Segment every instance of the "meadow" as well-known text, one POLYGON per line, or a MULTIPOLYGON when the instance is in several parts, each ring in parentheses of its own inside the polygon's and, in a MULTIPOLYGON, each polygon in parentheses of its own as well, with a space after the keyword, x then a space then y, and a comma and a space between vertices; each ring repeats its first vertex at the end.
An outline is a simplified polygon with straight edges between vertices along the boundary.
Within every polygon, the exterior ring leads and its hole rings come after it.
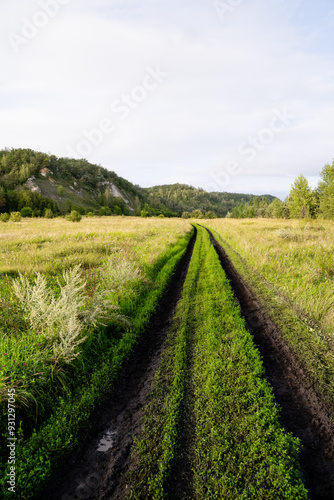
MULTIPOLYGON (((108 218, 85 218, 78 225, 63 219, 45 220, 24 220, 18 223, 7 223, 0 226, 1 275, 0 332, 0 380, 1 434, 6 437, 7 388, 15 389, 17 423, 19 487, 27 498, 48 475, 58 458, 76 442, 77 434, 88 418, 97 400, 111 385, 124 361, 133 348, 155 309, 175 267, 184 253, 190 237, 191 226, 186 221, 112 217, 108 218)), ((2 471, 6 470, 6 449, 1 448, 2 471)))
POLYGON ((214 230, 215 235, 224 248, 236 267, 239 273, 249 285, 260 300, 262 305, 279 327, 300 363, 306 370, 309 380, 332 413, 334 413, 334 289, 333 285, 334 273, 334 225, 331 221, 274 220, 270 219, 246 220, 239 221, 226 219, 207 222, 209 227, 214 230))
MULTIPOLYGON (((167 336, 146 407, 142 431, 135 439, 132 456, 134 466, 129 476, 127 496, 134 499, 148 498, 157 499, 168 498, 176 484, 182 498, 307 499, 307 492, 303 483, 299 465, 300 441, 282 428, 272 389, 266 379, 262 359, 241 315, 240 309, 205 227, 209 228, 263 307, 280 329, 286 343, 292 350, 320 399, 334 415, 333 262, 334 225, 321 221, 201 219, 200 225, 181 219, 115 217, 84 217, 79 224, 62 219, 24 219, 20 222, 0 223, 0 432, 6 440, 8 388, 16 390, 17 488, 19 498, 29 499, 38 493, 56 468, 89 431, 90 419, 101 398, 111 390, 125 362, 136 348, 170 281, 187 250, 196 225, 196 240, 180 299, 167 336)), ((1 484, 3 498, 10 498, 5 482, 8 467, 6 449, 0 451, 2 477, 1 484)))
POLYGON ((158 499, 171 498, 168 493, 173 492, 180 498, 204 499, 307 499, 307 492, 302 483, 298 463, 299 441, 283 430, 278 421, 278 413, 270 386, 264 379, 264 369, 258 352, 241 316, 231 288, 205 229, 197 227, 198 233, 193 256, 172 328, 167 340, 163 357, 144 417, 144 431, 134 450, 137 467, 132 473, 132 485, 129 498, 140 500, 146 498, 158 499))

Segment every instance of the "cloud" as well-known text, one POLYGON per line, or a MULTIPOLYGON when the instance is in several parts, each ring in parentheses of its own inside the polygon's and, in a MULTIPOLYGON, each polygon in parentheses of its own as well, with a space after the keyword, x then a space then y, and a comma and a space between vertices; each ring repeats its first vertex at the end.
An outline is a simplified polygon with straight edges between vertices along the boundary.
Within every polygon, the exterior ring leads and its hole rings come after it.
POLYGON ((288 182, 300 173, 316 177, 323 165, 333 158, 334 103, 333 92, 333 50, 328 44, 333 8, 324 0, 312 18, 308 1, 242 2, 221 21, 210 1, 163 2, 159 0, 108 1, 70 0, 59 7, 59 12, 26 44, 16 53, 11 46, 7 34, 22 32, 22 17, 31 21, 41 8, 37 1, 4 0, 0 8, 0 26, 3 34, 0 53, 6 72, 0 85, 0 127, 1 147, 29 147, 63 156, 85 139, 85 132, 95 130, 105 118, 115 125, 114 133, 104 135, 102 142, 92 148, 87 160, 106 166, 140 185, 152 185, 184 178, 194 185, 212 184, 212 172, 223 169, 231 160, 240 163, 241 171, 225 189, 257 188, 262 192, 270 192, 280 184, 282 192, 288 189, 288 182), (112 104, 142 85, 148 67, 158 66, 170 75, 122 120, 112 109, 112 104), (241 145, 268 127, 275 111, 287 109, 295 118, 249 161, 239 151, 241 145), (323 30, 319 29, 327 11, 328 21, 323 30))

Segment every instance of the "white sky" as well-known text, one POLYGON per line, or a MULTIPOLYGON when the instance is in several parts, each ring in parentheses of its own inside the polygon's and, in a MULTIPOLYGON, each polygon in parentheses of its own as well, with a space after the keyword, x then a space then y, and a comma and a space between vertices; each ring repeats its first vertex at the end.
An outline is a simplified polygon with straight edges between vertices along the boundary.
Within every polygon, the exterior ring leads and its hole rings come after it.
POLYGON ((142 0, 0 0, 0 53, 2 73, 0 79, 0 147, 25 147, 62 156, 85 157, 144 187, 153 185, 180 182, 211 190, 260 194, 269 193, 285 198, 296 176, 303 173, 315 188, 321 168, 334 158, 334 0, 221 0, 142 0), (106 133, 95 131, 102 125, 106 133), (162 76, 152 77, 157 70, 162 76))

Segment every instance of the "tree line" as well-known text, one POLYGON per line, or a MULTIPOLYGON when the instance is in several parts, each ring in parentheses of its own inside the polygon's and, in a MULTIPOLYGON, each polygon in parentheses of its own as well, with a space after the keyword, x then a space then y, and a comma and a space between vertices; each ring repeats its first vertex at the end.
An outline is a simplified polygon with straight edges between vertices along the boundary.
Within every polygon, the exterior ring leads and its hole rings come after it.
POLYGON ((301 174, 296 179, 291 187, 290 193, 284 201, 275 198, 271 203, 265 198, 256 197, 245 204, 241 204, 233 209, 227 216, 233 218, 252 218, 256 217, 306 219, 317 218, 334 219, 334 160, 333 163, 325 165, 320 174, 321 181, 316 189, 311 188, 305 176, 301 174))

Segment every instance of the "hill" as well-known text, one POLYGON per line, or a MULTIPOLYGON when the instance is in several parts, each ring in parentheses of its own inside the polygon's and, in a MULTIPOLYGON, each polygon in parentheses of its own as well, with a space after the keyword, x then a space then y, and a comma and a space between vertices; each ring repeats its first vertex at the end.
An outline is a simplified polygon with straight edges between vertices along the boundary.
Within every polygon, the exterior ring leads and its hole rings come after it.
POLYGON ((73 209, 78 209, 83 213, 88 211, 99 212, 105 208, 107 212, 130 215, 135 213, 136 205, 140 205, 142 196, 140 189, 111 171, 83 160, 77 160, 66 158, 61 158, 27 149, 0 150, 0 212, 20 210, 24 207, 31 207, 35 215, 41 215, 46 208, 50 209, 56 214, 64 214, 73 209))
MULTIPOLYGON (((147 203, 154 208, 165 207, 180 216, 184 213, 192 213, 199 210, 204 214, 214 214, 219 217, 224 217, 236 207, 243 204, 250 202, 256 197, 250 194, 243 194, 223 192, 216 192, 208 193, 203 189, 181 184, 174 184, 172 185, 164 185, 143 189, 147 203)), ((269 203, 273 201, 275 197, 268 195, 262 195, 267 198, 269 203)))
MULTIPOLYGON (((34 216, 43 216, 48 208, 54 215, 63 215, 75 209, 83 214, 89 212, 104 215, 116 214, 153 216, 162 214, 168 217, 195 216, 224 217, 237 206, 250 202, 255 196, 235 193, 209 193, 204 190, 181 184, 157 186, 145 189, 135 185, 113 172, 99 165, 92 164, 85 160, 62 158, 28 149, 5 149, 0 151, 0 213, 18 211, 28 206, 28 212, 34 216)), ((270 203, 275 198, 267 194, 267 198, 270 203)))

